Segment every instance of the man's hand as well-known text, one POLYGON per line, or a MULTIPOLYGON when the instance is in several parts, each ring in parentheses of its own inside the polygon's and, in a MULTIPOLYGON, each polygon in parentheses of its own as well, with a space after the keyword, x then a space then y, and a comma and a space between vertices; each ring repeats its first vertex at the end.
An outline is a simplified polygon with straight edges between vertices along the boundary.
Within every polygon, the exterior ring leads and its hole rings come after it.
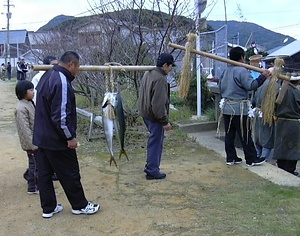
POLYGON ((262 72, 262 76, 263 74, 266 78, 270 76, 271 75, 271 71, 269 70, 265 70, 262 72))
POLYGON ((71 149, 76 149, 78 146, 78 142, 76 138, 74 138, 71 140, 66 141, 68 142, 68 147, 71 149))
POLYGON ((163 126, 163 129, 166 131, 168 131, 172 129, 172 127, 170 123, 166 124, 168 125, 163 126))

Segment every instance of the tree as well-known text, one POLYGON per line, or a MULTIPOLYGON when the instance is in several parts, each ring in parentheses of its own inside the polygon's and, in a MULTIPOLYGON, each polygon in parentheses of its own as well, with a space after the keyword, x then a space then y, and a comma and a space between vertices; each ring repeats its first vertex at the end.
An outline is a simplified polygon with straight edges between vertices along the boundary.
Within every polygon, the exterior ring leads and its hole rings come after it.
MULTIPOLYGON (((168 47, 169 42, 180 44, 186 41, 186 34, 191 31, 195 31, 195 26, 194 21, 189 18, 193 17, 193 10, 188 1, 178 0, 169 0, 165 1, 155 0, 150 1, 142 0, 123 1, 119 0, 112 1, 108 0, 101 0, 96 2, 90 3, 91 11, 94 15, 87 17, 74 17, 56 26, 49 31, 47 37, 43 44, 43 54, 50 53, 57 55, 61 55, 65 50, 76 50, 80 54, 82 64, 93 65, 102 65, 109 62, 117 62, 123 65, 154 65, 157 57, 162 52, 167 51, 173 54, 177 58, 184 54, 182 51, 177 51, 168 47)), ((98 72, 84 72, 79 74, 76 84, 76 90, 87 97, 92 105, 95 105, 95 101, 99 100, 98 96, 103 95, 106 89, 105 83, 106 79, 105 74, 98 72)), ((135 102, 138 95, 139 80, 143 73, 139 72, 122 72, 115 76, 119 82, 117 87, 121 89, 130 89, 135 95, 135 102)))

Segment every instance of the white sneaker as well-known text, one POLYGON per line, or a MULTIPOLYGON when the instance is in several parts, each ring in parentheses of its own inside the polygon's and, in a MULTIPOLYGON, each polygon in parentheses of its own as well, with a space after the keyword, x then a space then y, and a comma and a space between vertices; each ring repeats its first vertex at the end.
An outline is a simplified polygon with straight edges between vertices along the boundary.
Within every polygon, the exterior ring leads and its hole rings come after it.
POLYGON ((76 215, 83 214, 89 215, 92 214, 96 213, 100 208, 100 205, 91 203, 92 202, 88 202, 87 206, 85 208, 78 210, 73 210, 72 208, 72 213, 76 215))
POLYGON ((44 218, 50 218, 55 214, 61 212, 63 210, 63 206, 61 204, 57 204, 57 205, 53 212, 49 213, 43 213, 42 216, 44 218))

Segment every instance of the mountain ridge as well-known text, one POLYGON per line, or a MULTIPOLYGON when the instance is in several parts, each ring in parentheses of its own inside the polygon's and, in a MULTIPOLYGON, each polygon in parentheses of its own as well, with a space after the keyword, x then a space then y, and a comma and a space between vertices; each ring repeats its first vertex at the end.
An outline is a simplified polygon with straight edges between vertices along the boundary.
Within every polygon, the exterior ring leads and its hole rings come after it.
MULTIPOLYGON (((296 40, 296 39, 287 35, 282 34, 272 31, 254 23, 248 22, 230 21, 224 22, 226 21, 212 20, 208 20, 207 23, 207 29, 212 30, 217 30, 226 24, 227 24, 227 42, 229 43, 238 44, 247 48, 253 41, 264 51, 272 50, 274 48, 286 45, 284 42, 288 38, 287 42, 289 43, 296 40)), ((46 24, 38 29, 37 32, 46 31, 50 30, 62 24, 67 24, 69 21, 73 23, 77 21, 79 24, 83 22, 88 22, 92 18, 96 16, 94 15, 82 17, 78 17, 62 15, 58 15, 52 19, 46 24)), ((188 23, 191 28, 194 24, 194 20, 181 16, 180 20, 188 23)), ((150 11, 145 9, 146 19, 144 23, 147 27, 149 23, 149 17, 150 11)), ((135 23, 137 11, 133 10, 132 18, 129 18, 135 23)), ((113 12, 111 13, 105 13, 108 14, 118 15, 118 17, 126 15, 127 14, 118 14, 121 12, 113 12)), ((164 17, 164 21, 168 19, 166 14, 164 13, 159 16, 164 17)), ((157 20, 161 23, 163 20, 157 20)), ((124 11, 129 11, 127 10, 121 10, 124 11)), ((101 14, 104 16, 106 14, 101 14)))

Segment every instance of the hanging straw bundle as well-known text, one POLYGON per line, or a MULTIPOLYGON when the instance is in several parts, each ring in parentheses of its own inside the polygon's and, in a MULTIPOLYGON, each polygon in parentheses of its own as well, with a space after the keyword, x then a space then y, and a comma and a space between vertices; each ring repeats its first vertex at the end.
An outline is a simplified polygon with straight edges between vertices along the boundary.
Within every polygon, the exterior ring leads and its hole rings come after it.
POLYGON ((191 33, 187 34, 188 40, 188 41, 185 46, 186 48, 186 52, 183 59, 182 69, 181 72, 179 86, 179 97, 184 98, 186 98, 188 93, 190 84, 191 76, 191 51, 194 47, 197 36, 196 34, 191 33))
POLYGON ((277 83, 277 79, 280 74, 282 69, 282 65, 284 65, 284 60, 279 58, 276 58, 274 62, 274 69, 271 76, 269 85, 266 92, 265 97, 263 101, 261 109, 263 113, 263 124, 269 124, 269 126, 272 126, 273 122, 273 116, 275 105, 276 96, 278 91, 277 90, 278 85, 277 83))

